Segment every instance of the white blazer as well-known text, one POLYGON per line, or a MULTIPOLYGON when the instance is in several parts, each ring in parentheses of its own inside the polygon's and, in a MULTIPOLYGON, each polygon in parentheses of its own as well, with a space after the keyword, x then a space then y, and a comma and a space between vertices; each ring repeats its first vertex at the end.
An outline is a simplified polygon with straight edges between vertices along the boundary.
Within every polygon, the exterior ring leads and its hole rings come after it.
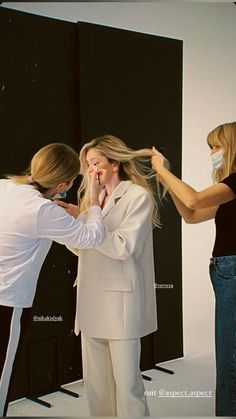
POLYGON ((157 330, 155 282, 153 254, 152 221, 153 204, 149 193, 143 188, 130 181, 122 181, 115 189, 102 211, 106 228, 105 238, 101 245, 93 249, 79 250, 77 289, 77 303, 75 325, 75 331, 78 335, 80 329, 86 336, 110 339, 128 339, 141 337, 157 330))

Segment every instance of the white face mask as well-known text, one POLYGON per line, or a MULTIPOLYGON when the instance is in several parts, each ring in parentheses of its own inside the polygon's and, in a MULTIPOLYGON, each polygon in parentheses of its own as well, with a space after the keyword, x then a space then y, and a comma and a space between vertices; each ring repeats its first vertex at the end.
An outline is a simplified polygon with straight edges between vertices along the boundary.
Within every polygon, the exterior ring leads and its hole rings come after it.
POLYGON ((223 163, 224 150, 222 149, 212 154, 211 155, 212 164, 214 169, 218 169, 222 167, 223 163))

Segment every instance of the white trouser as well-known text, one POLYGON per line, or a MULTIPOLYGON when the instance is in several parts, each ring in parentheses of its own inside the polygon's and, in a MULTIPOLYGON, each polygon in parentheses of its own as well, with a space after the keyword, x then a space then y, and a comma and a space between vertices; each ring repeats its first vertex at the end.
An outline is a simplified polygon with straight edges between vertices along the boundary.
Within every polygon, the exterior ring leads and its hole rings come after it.
POLYGON ((104 339, 87 337, 82 332, 82 346, 83 374, 86 394, 91 416, 132 416, 134 417, 149 416, 149 410, 144 392, 145 390, 139 366, 141 348, 140 339, 116 340, 104 339))

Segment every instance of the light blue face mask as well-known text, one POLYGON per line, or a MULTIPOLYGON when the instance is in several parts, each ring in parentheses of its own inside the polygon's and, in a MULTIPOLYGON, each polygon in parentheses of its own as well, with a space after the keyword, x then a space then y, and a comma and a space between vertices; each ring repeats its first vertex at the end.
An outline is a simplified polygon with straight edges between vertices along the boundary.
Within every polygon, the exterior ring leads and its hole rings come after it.
POLYGON ((63 199, 67 197, 67 191, 60 193, 59 194, 60 198, 63 199))
POLYGON ((214 169, 218 169, 222 167, 223 163, 224 150, 222 149, 212 154, 211 155, 212 164, 214 169))
POLYGON ((64 192, 55 194, 52 199, 62 199, 66 198, 67 194, 67 191, 64 192))

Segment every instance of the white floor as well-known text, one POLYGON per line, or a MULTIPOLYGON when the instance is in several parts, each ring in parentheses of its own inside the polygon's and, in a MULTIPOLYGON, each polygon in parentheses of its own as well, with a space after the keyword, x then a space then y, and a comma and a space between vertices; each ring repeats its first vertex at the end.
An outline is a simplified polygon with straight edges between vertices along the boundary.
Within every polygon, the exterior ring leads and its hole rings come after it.
MULTIPOLYGON (((156 417, 207 417, 214 416, 214 391, 215 381, 214 358, 212 354, 206 355, 199 354, 170 362, 162 365, 162 366, 174 371, 174 376, 155 370, 146 371, 145 374, 151 377, 152 381, 144 381, 148 399, 151 416, 156 417)), ((33 417, 37 416, 76 417, 84 417, 88 416, 88 409, 82 381, 65 386, 65 387, 79 393, 80 397, 77 399, 62 393, 58 392, 46 395, 42 398, 52 404, 51 408, 44 407, 38 404, 28 400, 23 400, 11 403, 8 410, 8 416, 16 416, 33 417)))

